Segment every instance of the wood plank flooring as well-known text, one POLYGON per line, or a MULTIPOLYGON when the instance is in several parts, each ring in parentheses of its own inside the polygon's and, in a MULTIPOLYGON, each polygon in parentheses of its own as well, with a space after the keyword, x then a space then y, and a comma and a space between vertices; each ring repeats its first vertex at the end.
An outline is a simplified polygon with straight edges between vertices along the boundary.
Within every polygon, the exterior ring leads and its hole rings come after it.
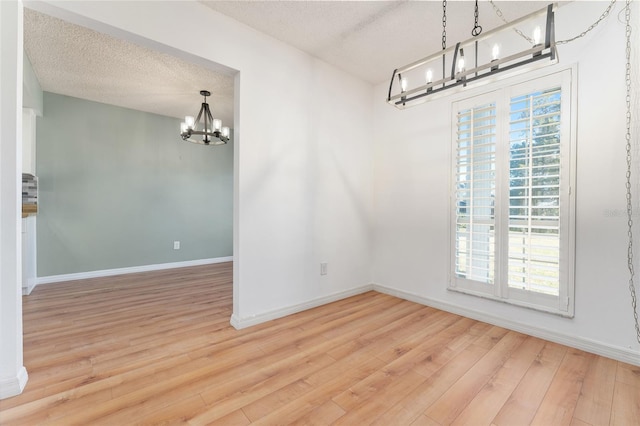
POLYGON ((370 292, 244 330, 234 330, 229 324, 232 302, 232 264, 230 263, 44 285, 24 299, 24 361, 30 377, 23 395, 0 401, 0 425, 61 425, 196 424, 244 425, 248 424, 425 425, 640 425, 640 368, 382 294, 370 292))

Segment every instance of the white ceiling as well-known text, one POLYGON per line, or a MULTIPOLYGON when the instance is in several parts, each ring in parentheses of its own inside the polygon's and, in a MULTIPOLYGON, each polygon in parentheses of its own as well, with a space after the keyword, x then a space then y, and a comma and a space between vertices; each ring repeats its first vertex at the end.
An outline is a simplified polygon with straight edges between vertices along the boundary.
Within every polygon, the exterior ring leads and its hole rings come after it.
MULTIPOLYGON (((406 0, 384 1, 283 1, 264 0, 260 1, 201 1, 207 6, 288 44, 292 45, 371 83, 375 84, 387 81, 395 69, 439 51, 442 46, 442 20, 443 10, 441 1, 412 1, 406 0)), ((446 29, 449 46, 472 37, 471 33, 474 23, 474 1, 448 1, 447 6, 447 24, 446 29)), ((551 1, 495 1, 505 18, 510 21, 545 7, 551 1)), ((486 31, 504 24, 488 0, 479 0, 479 23, 486 31)))
POLYGON ((203 89, 209 90, 213 95, 208 99, 214 116, 223 120, 223 125, 233 127, 233 77, 219 73, 165 54, 30 10, 24 9, 24 48, 43 90, 51 92, 167 116, 182 118, 186 115, 197 115, 203 97, 198 93, 203 89))
MULTIPOLYGON (((199 90, 206 89, 213 93, 210 99, 214 115, 230 126, 233 122, 233 77, 118 39, 25 8, 25 49, 43 89, 52 92, 174 117, 196 114, 201 100, 199 90)), ((202 1, 206 6, 306 52, 373 84, 387 81, 394 69, 438 51, 441 47, 442 21, 442 3, 438 1, 264 1, 202 1)), ((447 38, 450 44, 470 38, 473 25, 474 1, 449 1, 447 5, 447 38)), ((544 7, 548 1, 495 1, 507 20, 511 20, 544 7)), ((488 0, 479 0, 479 22, 485 31, 502 24, 488 0)))

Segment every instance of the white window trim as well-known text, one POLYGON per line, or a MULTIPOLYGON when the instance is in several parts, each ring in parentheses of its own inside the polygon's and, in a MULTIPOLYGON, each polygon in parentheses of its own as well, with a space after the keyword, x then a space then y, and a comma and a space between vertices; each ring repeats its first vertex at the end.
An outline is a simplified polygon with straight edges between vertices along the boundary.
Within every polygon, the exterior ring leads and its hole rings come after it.
MULTIPOLYGON (((449 228, 449 281, 448 290, 571 318, 575 312, 575 239, 576 175, 577 157, 576 153, 577 127, 577 64, 566 66, 554 66, 497 82, 489 87, 482 87, 454 97, 450 105, 452 150, 449 163, 451 168, 450 179, 449 228), (562 149, 561 165, 569 167, 569 173, 563 172, 562 190, 570 192, 567 198, 569 214, 561 217, 561 227, 567 230, 564 246, 560 254, 566 267, 561 268, 561 285, 558 297, 511 288, 503 281, 496 269, 495 285, 467 281, 463 287, 457 286, 454 272, 455 258, 455 233, 454 213, 457 206, 455 197, 456 169, 454 162, 456 158, 456 103, 464 102, 473 98, 482 98, 495 92, 504 91, 502 100, 497 108, 508 108, 510 96, 515 95, 510 92, 514 86, 529 87, 534 92, 536 85, 549 86, 543 82, 553 78, 562 85, 563 119, 563 141, 568 140, 568 149, 562 149), (548 303, 553 301, 553 307, 548 303)), ((499 245, 496 249, 496 256, 505 256, 506 248, 502 249, 499 245)), ((502 127, 508 126, 504 119, 497 124, 502 127)), ((497 168, 496 173, 504 173, 503 168, 497 168)), ((504 111, 498 111, 498 116, 504 116, 504 111)), ((502 180, 496 176, 496 186, 502 180)), ((503 128, 497 132, 504 135, 503 128)), ((499 212, 496 205, 496 217, 499 212)))

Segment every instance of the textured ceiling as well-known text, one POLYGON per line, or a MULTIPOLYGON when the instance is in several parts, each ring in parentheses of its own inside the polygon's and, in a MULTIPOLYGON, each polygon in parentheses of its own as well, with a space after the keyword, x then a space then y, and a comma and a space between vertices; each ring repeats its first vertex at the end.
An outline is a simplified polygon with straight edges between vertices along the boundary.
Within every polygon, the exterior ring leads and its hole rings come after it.
MULTIPOLYGON (((395 69, 436 52, 441 49, 442 23, 442 1, 258 1, 201 1, 207 6, 286 43, 294 46, 369 82, 375 84, 387 81, 395 69)), ((471 38, 471 32, 474 22, 474 1, 448 1, 447 6, 447 37, 449 45, 471 38)), ((495 1, 506 19, 512 20, 545 7, 550 1, 495 1)), ((479 24, 487 31, 503 24, 488 0, 479 0, 479 24)))
MULTIPOLYGON (((52 92, 174 117, 196 114, 201 100, 199 90, 208 88, 213 94, 210 100, 214 115, 221 118, 226 125, 233 124, 233 77, 215 72, 170 56, 30 10, 25 8, 25 49, 43 89, 52 92)), ((442 21, 442 3, 437 1, 202 1, 206 6, 336 66, 364 80, 375 84, 387 81, 394 69, 438 51, 441 47, 442 21)), ((449 1, 447 5, 447 36, 449 44, 468 39, 473 25, 473 1, 449 1)), ((496 1, 506 19, 511 20, 544 7, 548 1, 496 1)), ((479 22, 486 31, 502 24, 489 1, 479 0, 479 22)))
POLYGON ((214 116, 223 119, 223 125, 233 127, 233 77, 221 74, 162 53, 30 10, 24 9, 24 47, 43 90, 51 92, 162 115, 181 118, 187 115, 197 115, 202 100, 199 90, 208 89, 213 95, 208 99, 214 116))

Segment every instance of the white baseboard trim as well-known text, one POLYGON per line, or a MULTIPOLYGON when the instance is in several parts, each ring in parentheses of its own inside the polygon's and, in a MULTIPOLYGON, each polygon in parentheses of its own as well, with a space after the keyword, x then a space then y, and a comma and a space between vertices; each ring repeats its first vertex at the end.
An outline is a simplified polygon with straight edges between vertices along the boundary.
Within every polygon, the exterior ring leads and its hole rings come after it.
POLYGON ((37 284, 36 279, 37 278, 31 278, 29 279, 28 280, 27 285, 22 287, 22 294, 25 295, 29 295, 33 290, 37 284))
POLYGON ((622 347, 614 346, 588 339, 580 338, 518 322, 492 315, 483 312, 460 307, 441 300, 427 298, 405 291, 376 284, 372 284, 373 290, 386 294, 473 319, 557 343, 634 365, 640 366, 640 353, 622 347))
POLYGON ((233 261, 233 256, 176 262, 128 267, 68 274, 40 277, 36 278, 36 285, 92 278, 97 278, 118 275, 143 272, 162 270, 211 264, 227 262, 233 261))
POLYGON ((28 376, 26 368, 23 365, 18 371, 15 377, 5 378, 0 378, 0 399, 3 399, 15 396, 21 394, 28 380, 28 376))
POLYGON ((367 285, 317 298, 303 303, 294 305, 264 313, 243 318, 238 317, 235 313, 231 316, 230 323, 235 329, 241 329, 260 324, 272 320, 284 317, 289 315, 320 306, 373 290, 373 285, 367 285))

